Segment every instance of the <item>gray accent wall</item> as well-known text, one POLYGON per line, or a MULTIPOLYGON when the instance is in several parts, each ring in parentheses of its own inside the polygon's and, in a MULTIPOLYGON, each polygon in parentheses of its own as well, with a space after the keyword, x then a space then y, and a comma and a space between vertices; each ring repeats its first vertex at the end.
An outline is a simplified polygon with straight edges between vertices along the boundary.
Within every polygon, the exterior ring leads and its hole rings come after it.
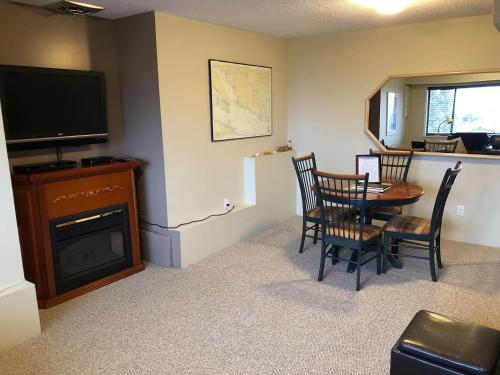
MULTIPOLYGON (((123 147, 128 157, 140 159, 143 164, 136 178, 138 199, 139 216, 149 222, 167 226, 167 204, 164 153, 164 137, 162 126, 158 80, 157 52, 154 12, 125 18, 116 22, 122 102, 123 108, 123 147)), ((170 266, 170 238, 157 228, 141 223, 141 242, 143 254, 145 259, 164 266, 170 266)))

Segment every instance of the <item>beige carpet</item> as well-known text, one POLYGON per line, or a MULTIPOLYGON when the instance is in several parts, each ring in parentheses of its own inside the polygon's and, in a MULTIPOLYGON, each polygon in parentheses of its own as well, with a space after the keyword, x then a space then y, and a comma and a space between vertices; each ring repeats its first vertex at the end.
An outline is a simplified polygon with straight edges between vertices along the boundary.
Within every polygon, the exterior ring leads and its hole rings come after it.
POLYGON ((421 309, 427 309, 500 329, 500 249, 445 242, 443 250, 444 268, 437 283, 431 283, 426 261, 406 260, 404 270, 391 270, 383 276, 376 276, 374 262, 364 268, 362 290, 356 293, 354 275, 345 273, 345 263, 326 267, 325 278, 321 284, 316 281, 320 248, 308 242, 304 254, 297 254, 300 220, 295 219, 267 231, 252 239, 233 246, 195 265, 179 270, 149 266, 146 271, 41 313, 43 332, 41 336, 0 355, 0 374, 384 374, 388 373, 391 347, 414 314, 421 309))

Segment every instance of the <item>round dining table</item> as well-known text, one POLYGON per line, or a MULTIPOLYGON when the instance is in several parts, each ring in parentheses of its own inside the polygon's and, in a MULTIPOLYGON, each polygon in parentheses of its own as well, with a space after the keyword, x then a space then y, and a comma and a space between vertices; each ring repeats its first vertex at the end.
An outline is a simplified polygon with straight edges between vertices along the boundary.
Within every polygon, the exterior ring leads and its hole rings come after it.
MULTIPOLYGON (((419 200, 424 193, 424 189, 420 186, 413 183, 401 181, 384 181, 382 182, 392 184, 389 188, 383 192, 367 192, 365 205, 369 208, 381 207, 400 206, 412 204, 419 200)), ((328 194, 333 195, 335 190, 330 190, 328 194)), ((312 191, 316 191, 314 184, 311 188, 312 191)), ((351 201, 357 201, 351 197, 351 201)), ((341 189, 340 184, 338 189, 341 189)))
MULTIPOLYGON (((365 205, 366 209, 364 222, 370 224, 372 220, 371 215, 371 209, 380 207, 401 206, 412 204, 419 200, 424 193, 424 189, 420 186, 411 182, 399 181, 382 181, 385 183, 389 183, 392 185, 386 191, 377 193, 367 192, 365 205)), ((356 270, 356 260, 357 253, 353 252, 347 268, 347 272, 351 273, 356 270)), ((397 268, 402 268, 401 264, 393 257, 389 256, 388 259, 393 266, 397 268)), ((315 191, 315 187, 314 185, 310 188, 315 191)), ((333 194, 333 190, 327 194, 333 194)))
MULTIPOLYGON (((390 188, 383 192, 375 193, 367 192, 365 206, 366 204, 367 210, 365 220, 366 223, 371 223, 371 209, 380 207, 401 206, 412 204, 419 200, 424 193, 424 189, 420 186, 413 183, 401 181, 384 181, 392 184, 390 188)), ((357 266, 354 262, 356 261, 356 254, 354 251, 346 271, 351 273, 355 271, 357 266)), ((389 257, 388 259, 394 267, 401 268, 401 264, 396 259, 389 257)))

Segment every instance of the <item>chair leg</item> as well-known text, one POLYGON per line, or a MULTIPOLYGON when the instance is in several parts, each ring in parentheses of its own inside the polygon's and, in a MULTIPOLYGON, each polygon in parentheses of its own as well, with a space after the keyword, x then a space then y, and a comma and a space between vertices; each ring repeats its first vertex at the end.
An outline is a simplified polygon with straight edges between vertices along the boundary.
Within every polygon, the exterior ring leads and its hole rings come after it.
POLYGON ((333 247, 332 258, 332 265, 334 265, 338 263, 339 249, 338 245, 333 247))
POLYGON ((434 246, 434 242, 432 239, 429 243, 429 256, 430 270, 433 283, 437 281, 437 279, 435 267, 435 263, 434 246))
POLYGON ((382 262, 381 269, 382 267, 382 272, 385 273, 387 272, 387 267, 388 257, 387 253, 389 249, 389 247, 390 239, 388 235, 384 234, 383 240, 382 253, 382 262))
MULTIPOLYGON (((398 254, 399 250, 399 246, 396 246, 400 244, 400 240, 398 239, 392 241, 392 245, 394 245, 391 249, 391 254, 398 254)), ((396 259, 399 257, 396 255, 391 255, 396 259)))
POLYGON ((321 255, 320 266, 318 276, 318 281, 322 281, 323 279, 323 275, 326 257, 326 243, 327 242, 323 241, 321 243, 321 255))
POLYGON ((305 238, 306 234, 306 227, 307 223, 305 219, 303 219, 302 235, 301 239, 301 243, 299 249, 299 253, 303 253, 304 247, 305 238))
POLYGON ((319 224, 316 224, 315 227, 314 233, 313 244, 316 244, 318 239, 319 228, 319 224))
POLYGON ((359 291, 361 288, 360 282, 361 268, 361 250, 352 250, 358 252, 357 258, 357 262, 356 279, 356 291, 359 291))
POLYGON ((438 266, 440 269, 443 268, 441 257, 441 247, 440 238, 440 234, 439 234, 436 239, 436 250, 437 262, 438 266))
POLYGON ((377 242, 377 250, 376 248, 377 255, 376 259, 377 263, 377 275, 381 275, 382 271, 382 250, 383 252, 382 245, 382 238, 380 237, 377 242))

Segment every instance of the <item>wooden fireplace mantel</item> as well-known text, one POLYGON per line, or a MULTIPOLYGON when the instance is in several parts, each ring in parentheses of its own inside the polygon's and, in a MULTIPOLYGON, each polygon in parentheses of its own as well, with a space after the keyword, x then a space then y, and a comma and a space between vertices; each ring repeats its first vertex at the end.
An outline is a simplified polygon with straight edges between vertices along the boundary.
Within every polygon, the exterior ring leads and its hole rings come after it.
POLYGON ((25 278, 35 284, 39 308, 48 308, 140 271, 144 270, 140 252, 138 217, 137 213, 134 171, 141 165, 137 159, 91 167, 83 167, 29 174, 12 174, 12 180, 25 278), (56 289, 49 222, 53 219, 118 204, 128 204, 132 254, 132 266, 124 270, 72 290, 58 294, 56 289))

